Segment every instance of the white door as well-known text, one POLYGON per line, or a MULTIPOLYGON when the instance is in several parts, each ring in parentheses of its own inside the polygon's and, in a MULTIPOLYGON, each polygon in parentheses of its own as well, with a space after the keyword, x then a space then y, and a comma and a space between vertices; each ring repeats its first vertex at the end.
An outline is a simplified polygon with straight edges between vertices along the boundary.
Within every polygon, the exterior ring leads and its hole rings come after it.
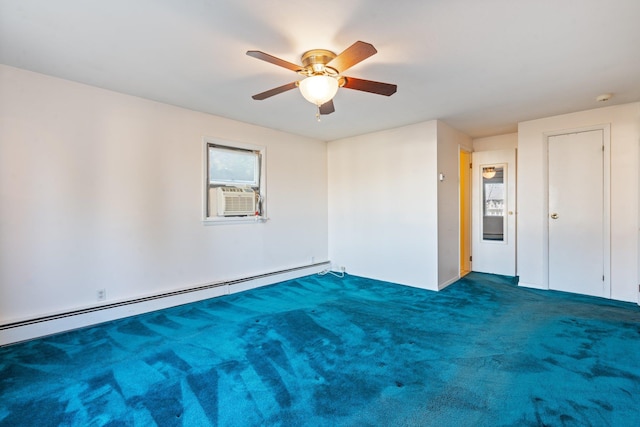
POLYGON ((604 222, 604 150, 602 129, 554 136, 548 137, 549 188, 549 288, 569 292, 605 297, 605 288, 604 241, 605 237, 604 222))
POLYGON ((472 183, 472 270, 482 272, 512 276, 516 276, 516 154, 515 150, 508 150, 473 152, 472 183))

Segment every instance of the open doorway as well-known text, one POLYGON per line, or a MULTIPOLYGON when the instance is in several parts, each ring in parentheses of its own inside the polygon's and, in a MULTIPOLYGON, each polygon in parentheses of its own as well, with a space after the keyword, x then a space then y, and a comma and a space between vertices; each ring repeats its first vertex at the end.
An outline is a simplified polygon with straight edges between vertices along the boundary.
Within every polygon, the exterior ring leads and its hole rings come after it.
POLYGON ((471 271, 471 166, 472 160, 471 153, 460 149, 459 152, 459 183, 460 229, 459 231, 460 241, 459 245, 460 249, 460 278, 471 271))

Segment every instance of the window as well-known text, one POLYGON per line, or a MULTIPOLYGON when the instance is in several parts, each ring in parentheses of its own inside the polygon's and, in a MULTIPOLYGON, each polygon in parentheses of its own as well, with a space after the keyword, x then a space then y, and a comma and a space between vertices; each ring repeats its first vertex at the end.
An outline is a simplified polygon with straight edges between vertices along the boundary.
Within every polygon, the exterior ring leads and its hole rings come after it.
POLYGON ((495 165, 491 166, 482 166, 483 207, 482 238, 486 241, 504 241, 505 215, 505 169, 506 165, 495 165))
POLYGON ((265 148, 251 145, 212 140, 205 138, 205 177, 204 218, 206 222, 232 222, 261 221, 265 219, 265 175, 264 171, 265 153, 265 148))

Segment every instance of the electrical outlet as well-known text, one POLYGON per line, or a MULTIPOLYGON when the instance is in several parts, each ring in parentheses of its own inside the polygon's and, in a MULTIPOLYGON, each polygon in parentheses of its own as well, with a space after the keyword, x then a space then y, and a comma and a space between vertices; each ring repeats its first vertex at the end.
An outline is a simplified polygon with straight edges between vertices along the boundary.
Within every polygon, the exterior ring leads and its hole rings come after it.
POLYGON ((98 301, 102 301, 106 300, 106 289, 100 289, 96 291, 97 302, 98 301))

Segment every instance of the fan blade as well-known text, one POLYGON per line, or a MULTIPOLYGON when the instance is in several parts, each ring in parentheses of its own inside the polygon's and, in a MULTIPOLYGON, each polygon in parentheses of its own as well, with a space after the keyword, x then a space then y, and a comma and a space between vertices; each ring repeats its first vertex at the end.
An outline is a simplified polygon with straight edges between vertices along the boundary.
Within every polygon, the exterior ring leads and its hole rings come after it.
POLYGON ((330 100, 323 104, 319 107, 319 111, 321 115, 327 115, 332 113, 335 112, 334 103, 333 105, 333 100, 330 100))
POLYGON ((245 53, 249 56, 280 66, 296 72, 300 71, 303 67, 299 65, 289 62, 268 54, 260 51, 248 51, 245 53))
POLYGON ((328 63, 327 66, 334 68, 340 73, 341 73, 367 58, 378 52, 373 45, 361 41, 357 41, 328 63))
POLYGON ((269 90, 252 96, 253 100, 263 100, 270 97, 284 92, 293 89, 297 87, 297 82, 292 82, 282 86, 274 88, 269 90))
POLYGON ((363 91, 376 94, 382 95, 389 96, 393 94, 397 91, 397 85, 361 79, 349 77, 343 77, 345 81, 343 87, 355 90, 363 91))

